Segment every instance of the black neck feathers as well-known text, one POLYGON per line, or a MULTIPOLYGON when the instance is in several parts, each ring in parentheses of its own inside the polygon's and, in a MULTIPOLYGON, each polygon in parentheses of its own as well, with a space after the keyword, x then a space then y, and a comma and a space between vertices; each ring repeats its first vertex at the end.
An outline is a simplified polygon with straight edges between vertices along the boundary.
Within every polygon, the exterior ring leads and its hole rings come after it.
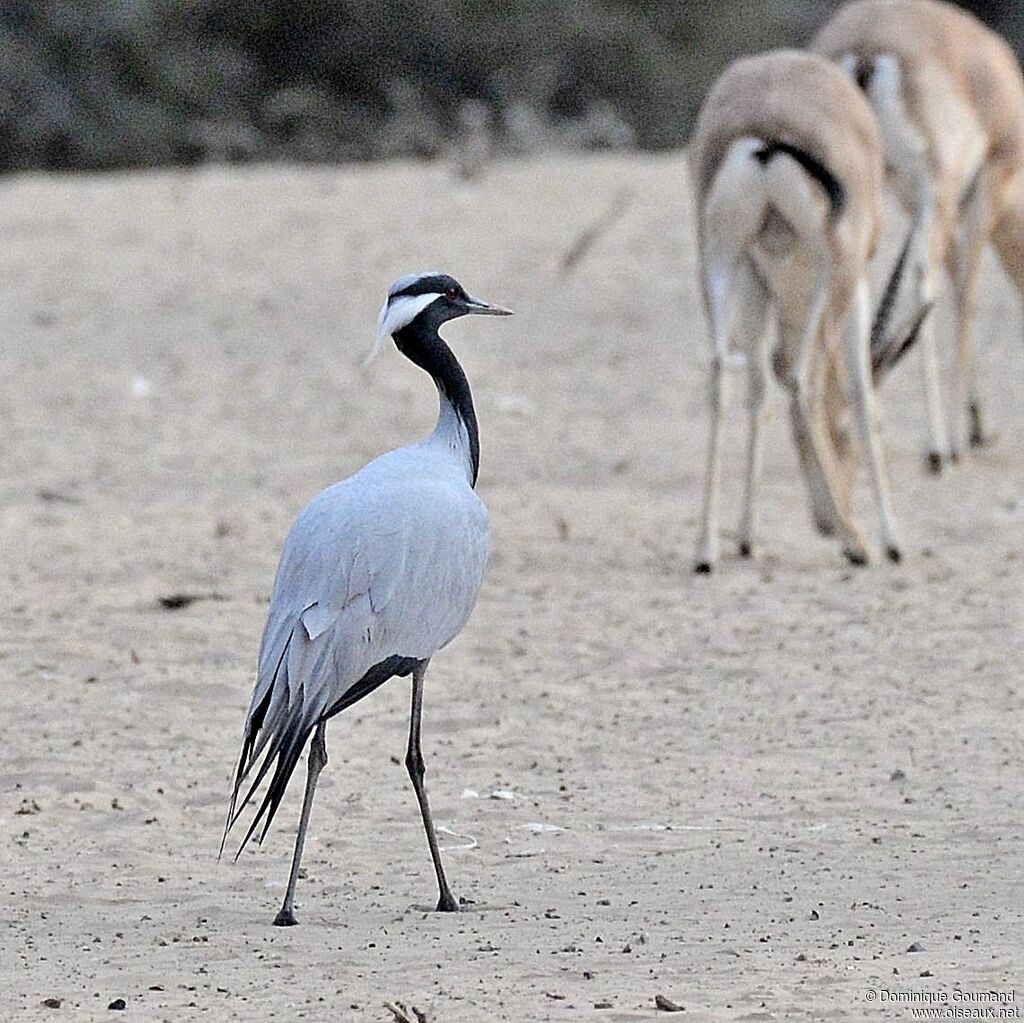
POLYGON ((479 466, 479 431, 471 391, 466 375, 454 354, 438 333, 438 326, 427 310, 428 315, 420 315, 392 336, 399 351, 433 378, 443 402, 447 402, 463 425, 468 436, 471 462, 471 484, 475 487, 479 466))

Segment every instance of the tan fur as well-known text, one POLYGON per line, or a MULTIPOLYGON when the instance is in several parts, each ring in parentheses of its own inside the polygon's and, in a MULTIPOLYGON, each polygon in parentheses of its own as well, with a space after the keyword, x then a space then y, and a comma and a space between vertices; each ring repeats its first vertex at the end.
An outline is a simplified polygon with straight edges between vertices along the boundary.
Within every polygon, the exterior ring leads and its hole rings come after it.
POLYGON ((771 361, 776 377, 790 392, 793 433, 819 531, 838 534, 850 559, 861 564, 869 558, 850 500, 858 453, 849 436, 849 416, 853 409, 868 453, 888 552, 895 559, 899 552, 878 439, 874 397, 867 368, 866 270, 882 229, 883 154, 874 116, 862 94, 840 71, 818 56, 783 50, 737 61, 724 72, 705 100, 691 144, 690 159, 698 208, 705 303, 712 334, 712 427, 703 528, 697 555, 697 569, 709 572, 717 557, 717 501, 719 450, 725 389, 724 360, 730 345, 746 349, 750 383, 750 433, 744 513, 739 532, 741 552, 750 553, 753 525, 753 496, 757 477, 765 311, 770 306, 778 327, 778 343, 771 361), (840 184, 844 198, 838 214, 822 182, 797 158, 776 146, 781 143, 804 152, 840 184))
POLYGON ((787 142, 812 154, 845 184, 851 207, 856 210, 854 225, 865 234, 854 242, 872 256, 881 230, 880 189, 882 170, 878 132, 871 109, 859 94, 849 89, 847 80, 824 72, 820 62, 797 50, 781 50, 735 61, 719 79, 704 101, 690 145, 690 163, 694 171, 698 203, 704 204, 709 186, 730 142, 748 135, 787 142))
POLYGON ((993 230, 992 241, 1004 270, 1019 292, 1024 296, 1024 168, 1023 166, 1011 180, 1005 194, 1005 201, 993 230))
POLYGON ((957 456, 962 448, 960 437, 965 406, 972 418, 972 443, 983 442, 970 332, 977 295, 977 276, 983 247, 992 240, 1008 275, 1024 296, 1024 79, 1010 46, 972 15, 940 0, 856 0, 842 8, 814 39, 811 49, 849 67, 853 57, 862 70, 882 58, 896 58, 901 74, 901 99, 910 123, 924 147, 924 161, 920 175, 913 170, 913 161, 898 158, 892 140, 886 137, 886 155, 899 195, 916 218, 924 208, 920 178, 926 173, 931 200, 920 225, 920 276, 927 281, 918 294, 923 302, 945 262, 951 272, 957 308, 957 374, 953 412, 949 422, 951 442, 947 441, 930 324, 922 339, 929 418, 929 455, 934 468, 948 455, 957 456))

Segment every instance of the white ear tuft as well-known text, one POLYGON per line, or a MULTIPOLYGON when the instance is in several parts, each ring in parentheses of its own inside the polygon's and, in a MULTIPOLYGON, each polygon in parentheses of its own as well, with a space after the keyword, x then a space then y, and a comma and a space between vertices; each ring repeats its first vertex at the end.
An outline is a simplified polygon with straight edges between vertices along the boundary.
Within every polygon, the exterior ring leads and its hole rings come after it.
POLYGON ((362 360, 362 365, 365 367, 369 366, 376 359, 384 345, 386 338, 380 335, 376 335, 370 349, 362 360))
POLYGON ((380 311, 375 342, 366 360, 367 364, 373 360, 390 337, 407 325, 417 316, 437 299, 442 296, 438 293, 428 293, 414 296, 404 295, 388 299, 380 311))
POLYGON ((384 303, 379 313, 376 332, 371 348, 363 360, 363 365, 366 366, 373 362, 380 352, 389 336, 386 330, 387 317, 390 301, 390 297, 384 303))

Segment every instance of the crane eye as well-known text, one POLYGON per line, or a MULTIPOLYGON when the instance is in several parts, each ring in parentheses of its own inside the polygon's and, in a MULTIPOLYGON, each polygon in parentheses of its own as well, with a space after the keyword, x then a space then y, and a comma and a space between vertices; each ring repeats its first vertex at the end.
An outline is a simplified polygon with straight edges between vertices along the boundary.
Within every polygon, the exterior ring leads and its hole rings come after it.
POLYGON ((445 293, 446 297, 450 300, 454 301, 458 296, 458 290, 453 287, 449 287, 445 293))

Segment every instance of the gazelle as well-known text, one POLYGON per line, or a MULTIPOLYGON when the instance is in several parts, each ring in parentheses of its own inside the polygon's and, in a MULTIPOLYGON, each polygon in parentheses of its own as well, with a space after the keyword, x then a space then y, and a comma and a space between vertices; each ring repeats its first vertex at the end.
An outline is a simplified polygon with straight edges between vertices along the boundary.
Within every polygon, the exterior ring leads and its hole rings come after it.
POLYGON ((749 557, 753 547, 762 414, 769 350, 765 329, 770 309, 777 323, 777 346, 771 360, 776 377, 789 390, 792 427, 816 526, 825 535, 838 535, 847 558, 856 565, 869 562, 868 550, 852 511, 851 490, 857 462, 845 419, 851 410, 863 445, 879 511, 886 555, 895 562, 901 558, 879 433, 872 372, 885 367, 873 364, 869 345, 870 303, 866 271, 881 232, 883 157, 875 119, 861 92, 834 65, 820 57, 795 51, 777 51, 735 62, 721 75, 704 102, 691 145, 690 160, 698 210, 704 296, 711 334, 711 426, 703 521, 694 570, 710 573, 718 554, 718 495, 722 423, 726 399, 726 359, 731 347, 746 351, 749 422, 744 503, 739 532, 739 553, 749 557))
POLYGON ((936 292, 943 262, 949 271, 956 308, 956 353, 953 399, 947 432, 934 327, 926 321, 920 333, 928 425, 927 460, 932 472, 940 472, 944 460, 958 458, 963 451, 963 418, 969 419, 971 447, 986 444, 971 333, 977 302, 978 275, 984 246, 991 240, 1009 277, 1024 295, 1024 77, 1010 48, 972 15, 939 0, 856 0, 842 8, 819 33, 810 48, 838 63, 864 90, 878 116, 890 179, 915 223, 910 260, 918 307, 929 303, 936 292))

